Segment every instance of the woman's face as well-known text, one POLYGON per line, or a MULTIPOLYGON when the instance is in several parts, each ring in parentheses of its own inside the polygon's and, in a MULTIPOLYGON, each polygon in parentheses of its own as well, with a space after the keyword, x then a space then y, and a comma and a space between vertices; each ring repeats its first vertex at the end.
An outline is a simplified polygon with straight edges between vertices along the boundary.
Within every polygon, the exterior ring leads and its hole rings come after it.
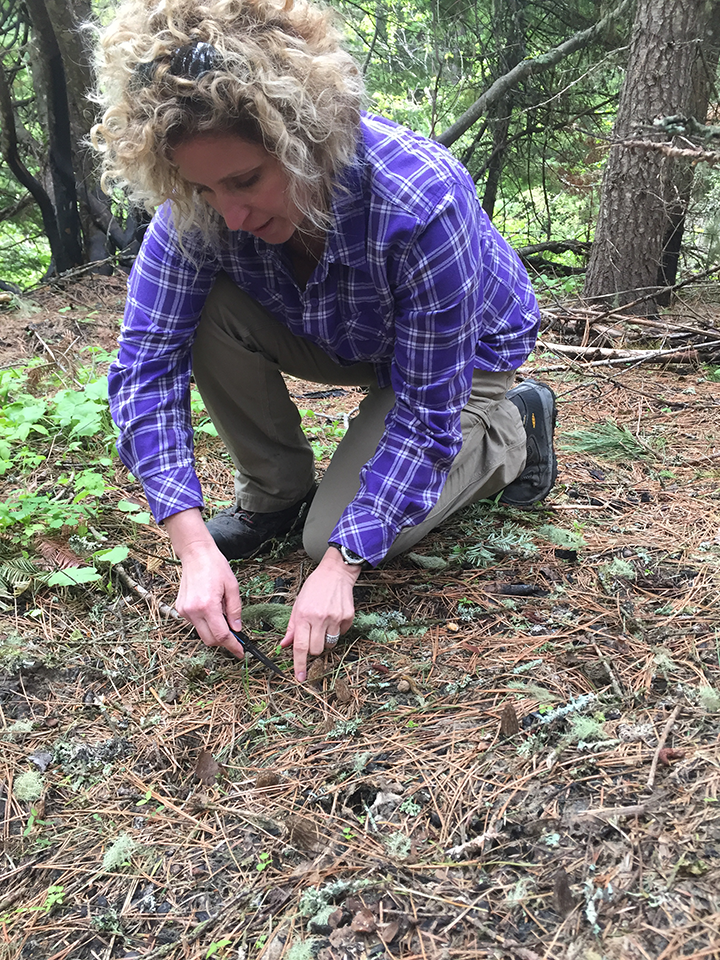
POLYGON ((303 218, 299 211, 289 198, 289 180, 278 160, 266 151, 262 146, 250 143, 232 134, 209 134, 197 136, 174 149, 173 158, 179 172, 224 219, 229 231, 244 230, 271 244, 282 244, 290 239, 303 218))

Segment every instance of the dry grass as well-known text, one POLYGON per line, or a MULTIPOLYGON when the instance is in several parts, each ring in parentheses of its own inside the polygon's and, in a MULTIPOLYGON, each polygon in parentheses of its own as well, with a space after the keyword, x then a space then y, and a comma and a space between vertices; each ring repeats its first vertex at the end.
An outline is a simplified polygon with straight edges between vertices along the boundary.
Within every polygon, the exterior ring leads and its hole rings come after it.
MULTIPOLYGON (((571 370, 548 377, 560 399, 559 435, 613 422, 637 439, 641 457, 602 448, 562 453, 558 486, 543 507, 530 513, 476 507, 429 537, 418 552, 450 561, 443 570, 427 571, 403 557, 363 577, 357 610, 372 615, 313 671, 316 681, 304 687, 204 649, 187 625, 159 615, 158 602, 173 603, 179 573, 163 534, 150 527, 131 540, 124 526, 105 533, 132 546, 128 572, 153 594, 150 604, 114 580, 109 590, 85 587, 62 595, 40 594, 5 618, 4 671, 0 676, 0 920, 0 957, 28 960, 241 957, 263 960, 367 957, 412 960, 483 958, 657 958, 720 957, 720 767, 717 736, 720 713, 720 549, 718 387, 695 369, 585 375, 571 370), (479 538, 505 529, 488 567, 467 563, 479 538), (509 520, 527 533, 535 552, 521 548, 509 520), (557 528, 555 544, 539 526, 557 528)), ((236 567, 246 603, 292 600, 310 566, 295 543, 236 567)), ((215 440, 204 438, 199 449, 204 485, 218 500, 227 497, 229 475, 215 440)), ((357 399, 351 395, 306 401, 328 417, 351 409, 357 399)), ((273 656, 280 632, 260 622, 253 634, 273 656)))

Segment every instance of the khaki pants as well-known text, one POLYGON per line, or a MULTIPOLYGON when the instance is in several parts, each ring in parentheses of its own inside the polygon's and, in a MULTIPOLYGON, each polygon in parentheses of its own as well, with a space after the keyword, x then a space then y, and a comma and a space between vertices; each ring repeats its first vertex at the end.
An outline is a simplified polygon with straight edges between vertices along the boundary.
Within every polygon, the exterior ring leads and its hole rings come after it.
MULTIPOLYGON (((370 388, 333 456, 308 513, 304 529, 304 546, 310 556, 319 562, 340 515, 359 490, 359 470, 371 458, 384 431, 384 419, 396 401, 392 387, 379 389, 371 364, 339 365, 315 344, 296 336, 242 291, 225 275, 220 275, 206 303, 193 350, 193 373, 209 414, 236 467, 235 491, 238 504, 251 511, 270 512, 286 508, 305 496, 314 481, 314 455, 302 431, 299 411, 290 397, 282 373, 320 384, 362 386, 370 388)), ((526 436, 516 407, 504 397, 514 380, 514 372, 494 373, 475 371, 471 396, 461 415, 463 442, 437 504, 421 524, 401 530, 387 556, 391 557, 410 549, 426 534, 461 507, 497 493, 521 473, 526 460, 526 436)))

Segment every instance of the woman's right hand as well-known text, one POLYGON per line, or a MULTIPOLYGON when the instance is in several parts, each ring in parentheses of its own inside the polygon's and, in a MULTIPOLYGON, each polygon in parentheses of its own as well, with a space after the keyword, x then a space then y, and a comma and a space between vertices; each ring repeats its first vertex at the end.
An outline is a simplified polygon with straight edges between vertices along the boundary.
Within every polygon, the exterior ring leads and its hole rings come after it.
POLYGON ((216 546, 206 527, 198 507, 169 516, 164 522, 176 553, 182 563, 182 575, 176 606, 179 614, 192 622, 203 642, 209 646, 221 646, 238 657, 244 657, 244 648, 231 633, 228 627, 238 630, 242 627, 240 594, 237 581, 228 562, 216 546))

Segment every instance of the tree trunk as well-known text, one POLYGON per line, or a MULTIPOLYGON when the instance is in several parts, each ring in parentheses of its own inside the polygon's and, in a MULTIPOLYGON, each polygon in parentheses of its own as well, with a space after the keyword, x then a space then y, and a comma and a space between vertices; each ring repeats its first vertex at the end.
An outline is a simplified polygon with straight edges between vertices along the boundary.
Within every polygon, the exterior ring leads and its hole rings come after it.
MULTIPOLYGON (((59 56, 62 69, 62 83, 46 88, 47 74, 43 66, 36 66, 36 71, 42 79, 42 94, 50 135, 50 157, 61 155, 66 168, 68 164, 72 167, 75 216, 75 225, 80 231, 78 242, 82 248, 82 262, 105 259, 108 254, 108 237, 121 249, 125 246, 122 229, 112 218, 109 198, 99 189, 93 155, 86 143, 95 117, 88 95, 93 86, 89 37, 81 28, 81 24, 90 20, 92 12, 89 0, 27 0, 33 26, 35 43, 44 58, 59 56)), ((109 274, 113 270, 109 264, 98 271, 109 274)))
MULTIPOLYGON (((84 258, 86 262, 105 259, 108 255, 107 224, 101 221, 111 221, 110 200, 98 188, 94 157, 87 145, 91 128, 96 116, 87 94, 93 87, 90 40, 88 33, 82 31, 81 24, 91 20, 92 10, 89 0, 42 0, 63 60, 69 113, 72 157, 84 244, 84 258)), ((99 272, 109 274, 113 271, 109 264, 99 272)))
MULTIPOLYGON (((493 133, 493 145, 487 168, 487 175, 482 201, 482 205, 489 218, 493 218, 495 205, 508 146, 508 138, 513 107, 515 87, 506 92, 488 108, 488 114, 493 133)), ((522 0, 496 0, 493 4, 493 21, 496 25, 496 60, 500 76, 507 74, 523 60, 525 55, 524 30, 524 14, 522 0)))
POLYGON ((39 95, 44 101, 49 141, 49 159, 58 229, 61 239, 60 249, 53 253, 56 271, 61 272, 83 263, 81 226, 78 213, 70 116, 65 74, 62 56, 43 0, 25 0, 33 31, 34 45, 37 51, 33 66, 33 73, 42 86, 39 95))
MULTIPOLYGON (((656 152, 641 151, 618 144, 612 147, 603 178, 600 212, 584 290, 585 297, 611 296, 619 305, 649 294, 638 312, 653 313, 658 308, 658 290, 675 277, 679 244, 692 181, 691 164, 656 152)), ((716 20, 720 15, 720 0, 685 0, 681 5, 673 0, 638 0, 626 76, 622 92, 613 139, 623 141, 638 135, 663 139, 661 134, 647 134, 655 118, 677 114, 705 119, 713 71, 711 64, 717 65, 717 52, 712 50, 716 20)))

